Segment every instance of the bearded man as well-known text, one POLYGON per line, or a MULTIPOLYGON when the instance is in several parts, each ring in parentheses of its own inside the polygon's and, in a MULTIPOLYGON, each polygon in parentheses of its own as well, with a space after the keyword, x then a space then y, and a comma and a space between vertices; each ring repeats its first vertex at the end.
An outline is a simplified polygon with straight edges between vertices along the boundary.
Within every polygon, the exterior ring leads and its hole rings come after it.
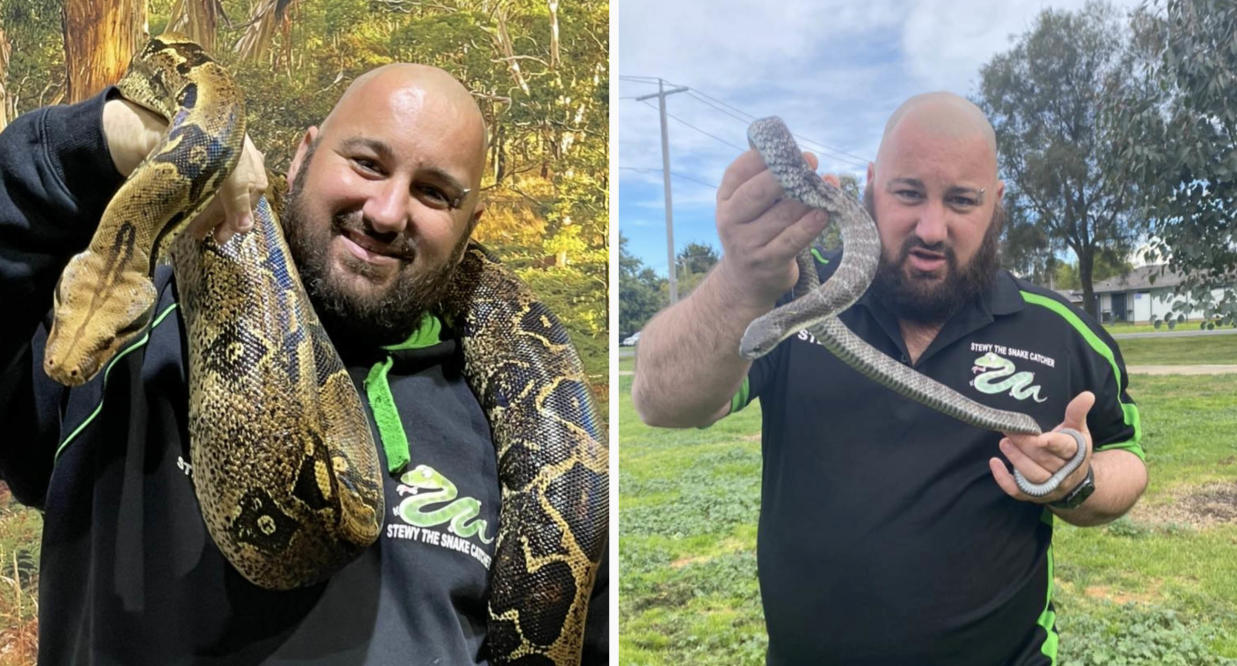
MULTIPOLYGON (((1131 508, 1147 484, 1137 410, 1126 392, 1127 378, 1117 346, 1098 324, 1056 295, 996 269, 1004 184, 998 179, 995 134, 979 108, 957 96, 936 92, 909 99, 888 120, 875 163, 868 166, 865 199, 884 247, 878 274, 867 294, 839 316, 851 330, 883 352, 982 403, 1031 415, 1047 432, 1060 425, 1081 431, 1088 449, 1086 461, 1049 495, 1037 499, 1019 492, 1008 465, 1040 484, 1076 454, 1075 438, 1055 431, 1037 436, 983 432, 898 395, 844 365, 804 330, 752 364, 738 356, 739 341, 748 323, 769 311, 799 277, 794 257, 826 226, 828 216, 782 196, 781 188, 753 150, 731 163, 719 188, 716 221, 725 256, 690 297, 659 314, 642 330, 632 391, 636 409, 648 424, 675 427, 704 426, 761 398, 763 477, 758 543, 758 569, 769 637, 769 664, 1054 665, 1058 638, 1052 601, 1052 516, 1079 526, 1110 522, 1131 508), (1022 385, 993 381, 1017 371, 1022 385)), ((836 253, 817 260, 822 282, 838 263, 836 253)))
MULTIPOLYGON (((104 208, 122 181, 159 142, 164 121, 108 91, 78 105, 40 109, 16 120, 0 137, 0 272, 8 315, 0 332, 0 472, 21 501, 44 509, 40 594, 40 662, 47 663, 153 664, 488 663, 486 633, 489 568, 501 504, 491 427, 464 379, 458 341, 434 314, 438 296, 449 281, 483 209, 479 193, 486 146, 483 117, 470 93, 445 71, 420 65, 393 64, 355 79, 321 126, 307 129, 291 162, 284 228, 307 290, 374 418, 387 507, 394 509, 417 488, 401 485, 402 474, 428 467, 478 510, 462 534, 454 523, 407 511, 389 511, 377 542, 324 583, 290 591, 266 591, 248 582, 226 561, 207 533, 194 492, 188 435, 185 337, 170 269, 158 269, 156 317, 145 335, 84 386, 68 389, 49 380, 40 369, 53 286, 67 259, 87 245, 104 208)), ((252 226, 251 205, 267 186, 260 156, 250 143, 214 207, 191 225, 192 234, 214 233, 219 242, 252 226)), ((584 661, 605 661, 606 602, 594 602, 584 661)))

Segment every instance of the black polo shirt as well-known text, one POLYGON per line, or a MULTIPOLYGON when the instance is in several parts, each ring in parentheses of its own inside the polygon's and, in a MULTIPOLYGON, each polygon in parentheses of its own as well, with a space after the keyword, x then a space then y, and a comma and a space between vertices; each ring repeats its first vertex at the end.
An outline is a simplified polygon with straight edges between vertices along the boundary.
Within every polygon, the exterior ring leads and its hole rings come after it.
MULTIPOLYGON (((759 396, 763 415, 763 480, 758 542, 759 575, 769 637, 769 664, 946 664, 950 666, 1055 663, 1057 638, 1052 600, 1052 514, 1042 506, 1010 499, 996 484, 987 465, 1002 435, 969 426, 892 392, 845 365, 803 331, 754 364, 732 406, 736 410, 759 396)), ((1085 389, 1098 396, 1087 421, 1096 449, 1124 448, 1142 457, 1138 411, 1126 393, 1128 378, 1117 346, 1099 325, 1052 292, 1027 284, 1002 271, 990 290, 950 319, 915 365, 917 370, 984 404, 1030 414, 1046 430, 1061 423, 1068 401, 1085 389)), ((909 361, 896 318, 868 293, 840 317, 851 330, 891 357, 909 361)), ((834 254, 819 271, 826 279, 838 261, 834 254)))

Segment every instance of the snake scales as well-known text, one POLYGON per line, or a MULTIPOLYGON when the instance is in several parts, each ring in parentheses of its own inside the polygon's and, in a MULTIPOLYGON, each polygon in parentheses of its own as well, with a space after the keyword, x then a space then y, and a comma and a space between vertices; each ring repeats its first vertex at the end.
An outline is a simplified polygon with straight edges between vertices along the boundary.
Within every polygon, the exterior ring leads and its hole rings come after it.
MULTIPOLYGON (((253 583, 276 590, 308 585, 326 578, 376 540, 385 517, 382 471, 359 396, 305 295, 273 209, 264 196, 256 206, 254 230, 221 244, 179 233, 204 206, 239 159, 245 128, 241 93, 226 72, 186 38, 165 33, 135 57, 118 87, 124 97, 162 116, 170 125, 161 143, 131 175, 106 210, 88 249, 70 260, 58 284, 44 367, 50 377, 71 386, 86 382, 150 322, 156 293, 150 279, 156 260, 165 253, 171 258, 188 340, 190 441, 196 491, 210 536, 234 567, 253 583)), ((487 646, 493 663, 579 663, 587 605, 606 540, 608 481, 606 444, 577 355, 560 323, 516 277, 474 245, 466 253, 440 313, 460 336, 467 382, 485 411, 496 444, 502 503, 491 576, 487 646)))
MULTIPOLYGON (((751 360, 768 353, 784 339, 805 328, 842 361, 862 374, 908 398, 974 426, 1005 433, 1041 434, 1040 426, 1028 415, 985 406, 885 355, 849 330, 836 315, 857 302, 873 279, 882 247, 874 222, 859 202, 820 178, 806 162, 788 129, 778 117, 757 120, 749 126, 748 137, 787 195, 810 207, 825 210, 839 229, 845 251, 835 272, 824 284, 820 284, 810 246, 798 254, 799 280, 795 287, 796 299, 752 321, 741 338, 740 355, 751 360)), ((1079 432, 1066 428, 1059 431, 1074 437, 1078 449, 1073 458, 1043 483, 1033 484, 1015 469, 1016 484, 1025 493, 1039 498, 1052 492, 1086 458, 1086 443, 1079 432)))

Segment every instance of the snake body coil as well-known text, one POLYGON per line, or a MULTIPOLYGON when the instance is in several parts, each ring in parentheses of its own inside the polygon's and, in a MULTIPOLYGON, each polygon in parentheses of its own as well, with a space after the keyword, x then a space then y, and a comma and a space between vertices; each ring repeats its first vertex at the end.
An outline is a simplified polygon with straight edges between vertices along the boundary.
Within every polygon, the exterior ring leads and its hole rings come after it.
MULTIPOLYGON (((976 427, 1007 433, 1041 434, 1040 427, 1029 415, 985 406, 885 355, 849 330, 837 316, 860 298, 873 279, 882 249, 874 222, 859 202, 817 176, 804 159, 788 129, 778 117, 756 120, 749 128, 749 138, 787 195, 810 207, 828 211, 831 221, 838 226, 845 251, 833 275, 822 286, 818 277, 810 246, 798 254, 799 280, 795 287, 796 299, 752 321, 741 338, 740 353, 746 359, 758 358, 798 331, 805 329, 841 360, 865 376, 906 397, 976 427)), ((1072 429, 1060 430, 1076 438, 1077 454, 1045 482, 1034 485, 1015 469, 1015 481, 1024 493, 1038 497, 1051 493, 1086 458, 1086 445, 1081 435, 1072 429)))
MULTIPOLYGON (((190 445, 195 487, 207 529, 225 557, 251 582, 271 589, 286 589, 322 581, 376 540, 385 516, 382 472, 360 397, 305 296, 274 211, 264 197, 256 206, 254 230, 220 245, 178 233, 209 200, 238 160, 245 131, 241 94, 226 73, 189 40, 165 33, 136 56, 118 87, 125 97, 164 117, 170 125, 163 141, 131 175, 110 204, 87 251, 71 260, 57 287, 54 322, 45 353, 45 368, 54 379, 70 385, 82 384, 149 323, 154 299, 153 264, 161 254, 171 255, 188 340, 190 445)), ((608 487, 606 446, 577 357, 561 325, 511 273, 473 247, 468 250, 442 313, 461 335, 467 382, 477 395, 493 430, 503 499, 491 583, 488 645, 494 664, 514 662, 572 664, 579 662, 588 601, 606 539, 608 487)))

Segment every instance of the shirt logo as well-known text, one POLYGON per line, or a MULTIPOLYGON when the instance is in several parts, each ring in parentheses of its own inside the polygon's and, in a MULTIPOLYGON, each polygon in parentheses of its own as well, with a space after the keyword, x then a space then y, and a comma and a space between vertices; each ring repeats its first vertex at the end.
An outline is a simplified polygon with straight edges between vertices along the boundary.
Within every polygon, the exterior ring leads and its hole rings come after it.
POLYGON ((474 538, 487 545, 493 541, 493 533, 487 536, 488 522, 479 518, 481 502, 473 497, 458 497, 458 490, 454 483, 428 465, 420 465, 401 476, 395 491, 402 496, 407 495, 394 510, 394 516, 404 522, 393 522, 387 525, 387 537, 418 541, 468 554, 489 568, 491 557, 481 547, 472 542, 474 538), (445 532, 434 528, 444 525, 448 526, 445 532))
MULTIPOLYGON (((1007 392, 1015 399, 1021 401, 1029 398, 1038 404, 1047 400, 1040 395, 1041 386, 1033 384, 1035 375, 1029 371, 1015 372, 1015 363, 993 351, 989 351, 974 361, 972 369, 974 376, 970 383, 977 390, 985 394, 995 394, 1007 392)), ((972 350, 976 347, 985 345, 972 344, 972 350)))

